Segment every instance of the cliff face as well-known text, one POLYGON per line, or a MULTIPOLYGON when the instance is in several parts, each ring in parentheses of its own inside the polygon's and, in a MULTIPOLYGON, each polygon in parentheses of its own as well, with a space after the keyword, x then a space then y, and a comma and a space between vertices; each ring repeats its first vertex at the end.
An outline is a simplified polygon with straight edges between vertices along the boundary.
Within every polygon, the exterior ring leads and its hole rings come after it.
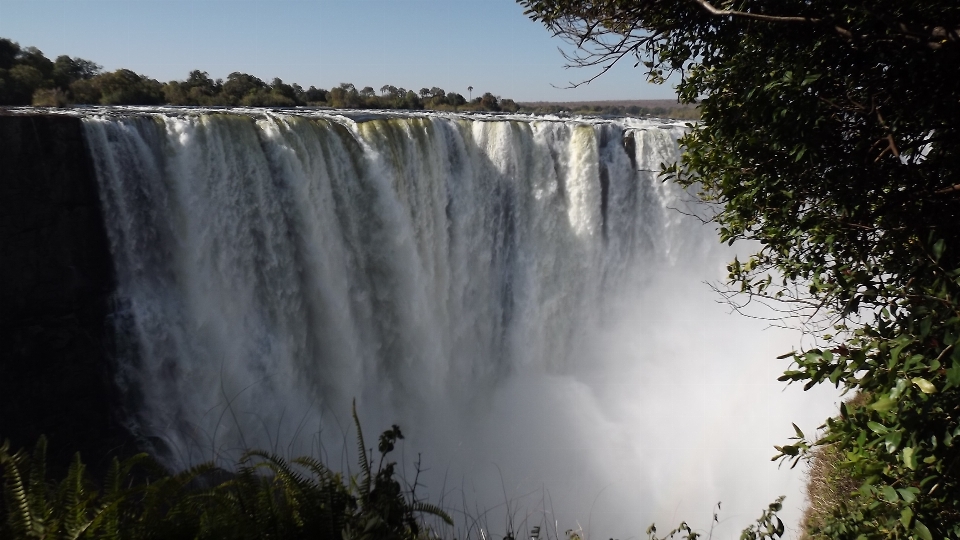
POLYGON ((129 439, 115 418, 115 391, 108 359, 111 325, 107 323, 108 303, 113 286, 112 267, 93 168, 84 143, 80 118, 46 115, 0 116, 0 335, 0 439, 9 438, 14 447, 31 447, 42 433, 48 435, 51 465, 63 467, 77 450, 95 469, 107 450, 120 447, 129 439))

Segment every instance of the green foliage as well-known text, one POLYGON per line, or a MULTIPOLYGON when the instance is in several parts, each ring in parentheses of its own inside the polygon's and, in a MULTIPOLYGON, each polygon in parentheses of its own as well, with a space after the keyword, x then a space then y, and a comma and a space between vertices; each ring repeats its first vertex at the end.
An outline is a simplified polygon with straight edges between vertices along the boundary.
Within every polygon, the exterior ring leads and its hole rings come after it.
POLYGON ((761 249, 747 261, 735 261, 729 266, 731 292, 780 306, 815 339, 816 346, 784 355, 794 363, 780 380, 803 383, 806 389, 825 382, 870 397, 866 405, 828 420, 820 440, 809 440, 801 433, 776 456, 794 464, 817 446, 829 445, 843 457, 837 464, 858 486, 810 534, 816 538, 960 538, 960 449, 955 441, 960 432, 960 231, 956 226, 960 211, 960 78, 942 76, 960 71, 960 5, 950 0, 912 0, 890 4, 854 0, 681 2, 617 0, 520 0, 530 16, 584 48, 570 58, 575 65, 604 68, 626 57, 644 65, 651 80, 661 82, 673 71, 683 72, 677 92, 682 102, 700 101, 701 120, 682 141, 686 149, 681 163, 665 168, 664 175, 694 190, 709 204, 723 241, 758 240, 761 249))
POLYGON ((66 106, 68 99, 67 94, 58 88, 54 88, 52 89, 39 89, 34 92, 31 102, 32 106, 45 107, 62 107, 66 106))
MULTIPOLYGON (((741 532, 740 540, 772 540, 783 538, 785 531, 784 523, 776 515, 781 510, 784 497, 780 497, 769 505, 755 522, 741 532)), ((666 540, 676 538, 680 540, 695 540, 704 538, 704 534, 693 529, 686 522, 682 522, 678 527, 670 531, 663 537, 657 536, 657 529, 655 525, 651 525, 646 532, 648 540, 666 540)), ((718 513, 713 514, 713 522, 709 531, 706 535, 707 540, 711 539, 713 535, 713 525, 719 522, 718 513)), ((719 513, 720 504, 716 506, 719 513)))
POLYGON ((102 539, 119 540, 216 539, 258 540, 262 538, 352 540, 414 540, 427 534, 416 516, 425 513, 437 516, 451 526, 453 521, 441 508, 416 500, 414 494, 405 495, 395 475, 395 463, 385 461, 402 435, 397 425, 381 434, 379 443, 380 465, 374 473, 370 468, 358 419, 354 410, 362 477, 346 480, 313 457, 301 457, 288 461, 274 454, 251 449, 241 457, 234 472, 224 470, 209 462, 175 474, 169 474, 144 453, 121 462, 115 458, 99 487, 89 476, 78 454, 61 483, 46 480, 46 441, 41 437, 32 456, 21 450, 11 454, 8 442, 0 447, 0 471, 3 475, 3 504, 0 508, 0 538, 13 540, 30 539, 102 539))
POLYGON ((44 106, 63 106, 69 97, 67 91, 70 84, 77 80, 88 79, 99 73, 100 66, 81 58, 59 57, 53 62, 46 58, 40 50, 34 47, 21 48, 19 44, 8 39, 0 38, 0 105, 29 105, 35 101, 44 106))
POLYGON ((461 110, 518 111, 519 107, 511 100, 501 100, 489 93, 470 106, 460 94, 446 92, 441 88, 422 89, 420 93, 384 84, 379 97, 371 86, 358 91, 352 83, 344 83, 329 91, 312 87, 306 90, 297 84, 289 84, 276 77, 270 84, 252 75, 236 72, 229 74, 226 81, 211 79, 206 71, 192 70, 186 80, 162 83, 126 69, 120 69, 110 73, 100 73, 103 67, 89 60, 61 55, 53 63, 34 47, 21 48, 19 44, 8 39, 0 38, 0 105, 64 106, 68 104, 107 105, 143 105, 289 107, 308 105, 341 108, 461 110))

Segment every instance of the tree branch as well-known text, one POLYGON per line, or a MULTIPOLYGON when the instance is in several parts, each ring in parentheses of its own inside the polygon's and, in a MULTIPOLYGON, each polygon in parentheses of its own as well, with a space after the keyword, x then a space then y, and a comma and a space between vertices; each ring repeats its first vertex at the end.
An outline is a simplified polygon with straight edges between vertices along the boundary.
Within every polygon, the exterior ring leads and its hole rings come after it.
POLYGON ((698 4, 706 11, 715 16, 725 16, 738 17, 769 22, 790 22, 811 23, 815 24, 821 22, 822 19, 798 16, 777 16, 730 10, 724 10, 718 9, 706 0, 693 0, 698 4))
MULTIPOLYGON (((947 43, 960 41, 960 28, 949 29, 943 26, 925 26, 918 29, 908 27, 905 23, 900 23, 895 31, 901 35, 914 40, 925 43, 931 49, 938 49, 947 43)), ((783 23, 801 23, 816 24, 823 23, 824 19, 820 18, 800 16, 785 16, 771 15, 724 9, 718 9, 707 0, 692 0, 710 14, 717 17, 729 16, 768 22, 783 23)), ((855 37, 851 31, 840 26, 834 26, 834 30, 845 39, 851 40, 855 37)))

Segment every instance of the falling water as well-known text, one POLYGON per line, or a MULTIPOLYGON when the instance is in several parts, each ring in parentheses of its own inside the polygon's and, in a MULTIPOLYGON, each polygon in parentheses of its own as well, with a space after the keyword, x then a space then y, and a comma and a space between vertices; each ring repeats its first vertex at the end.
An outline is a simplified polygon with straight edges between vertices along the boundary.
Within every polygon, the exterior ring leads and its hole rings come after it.
MULTIPOLYGON (((661 163, 677 160, 683 127, 654 121, 476 117, 436 114, 395 115, 157 110, 84 116, 84 126, 98 176, 118 280, 116 321, 121 335, 117 381, 127 398, 130 427, 174 468, 202 460, 235 457, 242 448, 259 447, 295 455, 311 453, 348 465, 349 405, 355 398, 368 433, 398 422, 408 436, 406 447, 439 472, 427 480, 426 495, 487 506, 527 504, 572 528, 591 519, 602 537, 639 535, 650 520, 708 519, 715 498, 735 498, 751 513, 788 488, 796 492, 795 480, 762 481, 754 498, 743 495, 750 485, 726 478, 728 441, 712 435, 775 419, 788 427, 796 406, 768 405, 771 378, 756 379, 756 358, 789 350, 783 337, 755 337, 718 310, 702 280, 717 280, 728 253, 716 248, 714 233, 681 211, 687 203, 685 192, 656 178, 661 163), (759 392, 744 410, 725 405, 742 399, 742 383, 759 392), (678 508, 698 513, 671 516, 678 508)), ((763 439, 760 464, 785 431, 774 423, 763 439)), ((756 436, 736 441, 756 454, 756 436)), ((504 534, 506 523, 489 524, 495 534, 504 534)), ((741 481, 758 476, 748 468, 741 481)))

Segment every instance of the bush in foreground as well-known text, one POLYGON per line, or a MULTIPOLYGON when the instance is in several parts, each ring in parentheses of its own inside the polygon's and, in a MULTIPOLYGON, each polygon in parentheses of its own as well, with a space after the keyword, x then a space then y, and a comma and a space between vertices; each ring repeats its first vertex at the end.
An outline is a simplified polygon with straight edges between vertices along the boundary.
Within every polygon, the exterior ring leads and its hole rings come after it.
POLYGON ((8 444, 0 445, 0 470, 4 477, 0 538, 9 539, 188 539, 265 539, 402 540, 430 537, 417 515, 429 513, 452 525, 452 519, 438 507, 406 497, 394 473, 394 463, 385 460, 402 434, 396 425, 379 437, 380 467, 372 472, 357 420, 360 476, 347 479, 310 456, 290 460, 262 451, 248 451, 239 460, 234 471, 226 471, 209 462, 171 475, 144 453, 123 461, 114 459, 103 482, 96 485, 77 454, 64 479, 57 483, 46 480, 46 441, 41 437, 31 455, 23 451, 11 452, 8 444))

